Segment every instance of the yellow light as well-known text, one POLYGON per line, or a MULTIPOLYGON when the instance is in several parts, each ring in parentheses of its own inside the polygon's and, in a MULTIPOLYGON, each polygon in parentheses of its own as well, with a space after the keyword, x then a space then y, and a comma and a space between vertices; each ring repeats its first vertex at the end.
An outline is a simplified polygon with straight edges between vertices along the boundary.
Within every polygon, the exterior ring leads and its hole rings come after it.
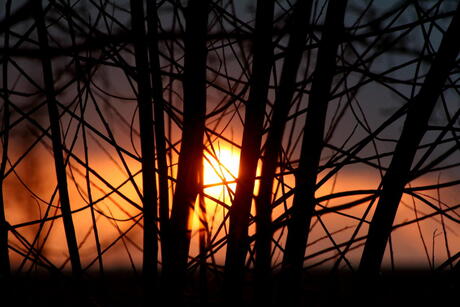
POLYGON ((233 148, 220 146, 214 148, 214 151, 208 152, 205 153, 204 166, 204 185, 205 187, 204 192, 211 196, 229 204, 228 199, 225 199, 225 195, 228 195, 228 189, 234 192, 236 185, 235 181, 237 177, 239 166, 239 152, 233 148))

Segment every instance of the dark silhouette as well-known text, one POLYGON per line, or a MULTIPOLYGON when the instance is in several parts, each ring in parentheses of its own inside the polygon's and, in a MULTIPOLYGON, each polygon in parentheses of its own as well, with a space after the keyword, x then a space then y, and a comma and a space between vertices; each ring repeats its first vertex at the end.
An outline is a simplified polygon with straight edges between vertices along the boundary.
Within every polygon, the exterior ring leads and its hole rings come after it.
POLYGON ((135 62, 137 70, 138 98, 139 118, 140 136, 142 160, 143 212, 144 227, 143 252, 143 272, 144 278, 150 282, 156 281, 158 257, 158 247, 156 222, 157 216, 157 197, 155 167, 154 132, 153 131, 153 113, 151 99, 151 84, 148 63, 148 53, 144 23, 144 11, 142 2, 133 0, 130 1, 132 17, 132 27, 133 33, 136 37, 134 41, 135 55, 135 62))
POLYGON ((299 69, 309 28, 309 18, 311 13, 312 1, 297 1, 295 5, 292 20, 288 20, 289 39, 289 43, 286 50, 286 54, 280 78, 279 87, 276 93, 272 115, 262 157, 263 164, 262 165, 259 191, 256 201, 256 216, 257 234, 255 244, 255 249, 256 255, 255 264, 258 301, 269 300, 270 296, 266 294, 267 289, 271 288, 271 244, 273 234, 271 225, 273 188, 277 166, 279 165, 284 131, 293 96, 295 92, 296 77, 299 69))
POLYGON ((256 20, 252 50, 254 56, 250 81, 251 87, 245 110, 245 119, 238 177, 234 200, 230 209, 230 220, 228 244, 225 262, 225 289, 228 302, 239 302, 242 294, 242 283, 244 279, 244 266, 249 245, 248 238, 248 229, 258 160, 260 155, 260 149, 265 111, 272 63, 272 35, 274 0, 258 0, 257 5, 256 20))
POLYGON ((398 294, 406 305, 428 304, 441 305, 457 295, 460 255, 458 251, 460 140, 458 73, 460 7, 457 1, 366 1, 298 0, 294 1, 140 0, 121 1, 7 0, 0 3, 0 284, 4 303, 10 294, 18 305, 139 306, 166 305, 203 306, 238 305, 335 306, 357 301, 393 305, 398 294))
MULTIPOLYGON (((2 155, 0 167, 0 270, 1 280, 10 276, 10 262, 8 248, 8 224, 5 217, 4 184, 6 163, 8 158, 9 140, 10 111, 8 99, 8 94, 6 94, 4 100, 2 124, 3 137, 2 144, 2 155)), ((8 81, 8 68, 7 63, 3 65, 3 88, 7 90, 9 88, 8 81)), ((9 18, 11 7, 11 1, 7 1, 5 5, 5 19, 9 18)), ((9 35, 7 32, 5 35, 4 47, 8 53, 9 43, 9 35)))
POLYGON ((366 275, 374 275, 378 274, 385 249, 390 235, 394 220, 410 171, 419 144, 427 129, 429 119, 451 71, 460 50, 460 43, 456 36, 460 29, 460 5, 456 11, 449 27, 445 33, 430 69, 426 76, 418 94, 408 102, 407 113, 404 126, 395 149, 391 163, 382 180, 382 189, 370 227, 359 268, 360 272, 366 275))
POLYGON ((206 38, 208 19, 208 1, 192 0, 185 10, 186 20, 186 29, 184 43, 185 53, 183 79, 184 103, 181 152, 179 156, 177 180, 175 188, 170 221, 168 227, 167 257, 164 261, 164 272, 166 279, 166 283, 172 295, 169 299, 175 300, 180 299, 180 293, 184 286, 191 235, 191 215, 194 209, 196 200, 201 189, 201 181, 200 177, 203 157, 203 142, 205 126, 206 102, 206 61, 207 57, 206 38))
POLYGON ((49 55, 48 38, 41 1, 36 1, 34 6, 37 30, 41 54, 41 58, 43 74, 44 92, 47 102, 50 124, 55 167, 59 193, 60 203, 67 243, 68 250, 72 267, 72 271, 75 277, 79 277, 82 270, 77 240, 75 232, 70 203, 67 180, 63 155, 61 136, 61 132, 59 120, 59 112, 57 107, 51 59, 49 55))
POLYGON ((166 258, 167 226, 169 218, 168 171, 166 148, 164 114, 163 86, 162 84, 159 53, 158 46, 158 15, 154 1, 147 1, 147 10, 148 36, 147 40, 149 51, 150 66, 152 87, 152 95, 154 103, 155 139, 156 152, 158 171, 159 191, 159 208, 160 234, 163 239, 161 240, 162 252, 162 259, 166 258))
POLYGON ((283 261, 283 269, 286 275, 286 280, 284 286, 287 292, 285 296, 290 304, 299 304, 302 280, 302 274, 303 260, 308 238, 308 234, 316 203, 315 196, 317 176, 321 153, 324 145, 323 140, 328 103, 331 98, 331 88, 336 68, 336 60, 338 47, 343 35, 343 23, 347 1, 329 2, 326 17, 323 33, 318 51, 318 56, 313 78, 309 100, 307 116, 303 133, 302 145, 298 169, 295 171, 296 185, 292 207, 291 217, 288 223, 288 233, 283 261))

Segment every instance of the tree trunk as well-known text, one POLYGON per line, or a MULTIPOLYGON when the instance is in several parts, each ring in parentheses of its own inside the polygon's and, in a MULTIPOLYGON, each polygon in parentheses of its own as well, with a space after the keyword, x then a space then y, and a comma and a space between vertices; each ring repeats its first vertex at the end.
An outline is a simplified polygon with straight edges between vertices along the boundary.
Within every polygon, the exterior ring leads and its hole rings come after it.
POLYGON ((244 127, 240 159, 240 164, 234 201, 230 209, 230 225, 225 264, 225 278, 224 285, 228 301, 239 301, 244 275, 245 259, 249 245, 248 238, 248 231, 250 212, 254 191, 255 179, 258 161, 260 154, 260 147, 263 130, 263 123, 267 98, 270 75, 273 59, 272 31, 273 27, 274 0, 259 0, 257 3, 256 22, 253 43, 253 55, 252 74, 250 80, 251 87, 248 101, 246 105, 244 127))
MULTIPOLYGON (((9 38, 9 31, 5 31, 4 46, 6 52, 3 65, 3 88, 5 91, 2 125, 3 133, 2 155, 0 167, 0 286, 3 286, 2 281, 6 278, 10 276, 10 264, 8 242, 8 224, 6 220, 5 209, 3 185, 7 160, 8 159, 9 137, 10 114, 8 96, 8 60, 9 38)), ((11 0, 8 0, 5 5, 5 19, 9 19, 11 4, 11 0)))
MULTIPOLYGON (((87 166, 85 169, 85 179, 88 201, 90 205, 90 210, 95 243, 98 257, 99 271, 101 277, 104 277, 104 268, 102 251, 99 236, 99 231, 96 218, 91 186, 90 172, 87 166)), ((88 128, 83 124, 85 121, 86 103, 84 103, 82 95, 78 95, 78 103, 80 108, 81 130, 84 152, 84 161, 86 165, 89 165, 89 153, 86 129, 88 128)), ((73 47, 77 45, 76 40, 76 35, 74 27, 74 23, 72 16, 68 10, 64 10, 64 15, 66 16, 69 29, 69 33, 73 47)), ((78 52, 75 50, 72 54, 74 58, 75 70, 77 75, 85 75, 84 79, 87 81, 87 76, 83 71, 80 60, 78 56, 78 52)), ((82 87, 79 80, 76 80, 77 84, 77 92, 82 93, 82 87)), ((39 239, 39 233, 38 231, 36 239, 39 239)))
MULTIPOLYGON (((209 230, 207 220, 207 215, 205 199, 204 194, 200 192, 199 196, 198 209, 199 224, 198 228, 199 234, 199 290, 200 300, 203 305, 206 305, 208 301, 208 287, 207 266, 207 262, 208 238, 209 230)), ((204 171, 202 168, 200 176, 201 184, 203 184, 204 180, 204 171)))
POLYGON ((289 43, 286 52, 279 84, 279 88, 276 94, 272 114, 271 124, 269 128, 262 158, 262 167, 259 191, 256 200, 256 221, 255 262, 257 301, 260 302, 270 303, 266 301, 269 297, 267 293, 271 287, 271 251, 272 229, 271 221, 273 189, 274 180, 279 157, 281 152, 282 140, 292 98, 294 94, 296 78, 302 57, 307 35, 309 31, 309 19, 312 5, 312 1, 308 1, 298 0, 293 9, 292 19, 288 29, 290 36, 289 43))
POLYGON ((292 213, 288 225, 288 233, 283 261, 283 270, 286 278, 282 285, 284 294, 290 301, 290 305, 300 304, 301 292, 303 263, 310 225, 316 203, 315 194, 318 169, 323 143, 325 123, 331 87, 336 68, 336 55, 343 33, 343 22, 347 1, 329 1, 324 28, 318 51, 317 62, 313 77, 311 92, 309 99, 308 110, 305 124, 300 157, 298 169, 295 170, 295 179, 296 183, 292 207, 292 213))
POLYGON ((63 220, 64 227, 73 275, 78 278, 82 271, 77 241, 72 217, 65 166, 63 155, 59 117, 59 114, 57 106, 53 75, 48 42, 47 33, 41 1, 34 1, 35 16, 41 55, 41 60, 43 73, 44 87, 44 91, 47 101, 48 111, 52 140, 52 144, 57 182, 60 199, 60 204, 63 220))
POLYGON ((168 175, 166 151, 166 147, 164 123, 164 109, 163 88, 160 67, 158 37, 158 16, 156 6, 156 1, 147 1, 147 18, 149 38, 149 50, 152 90, 154 102, 155 138, 158 170, 159 192, 159 213, 161 249, 162 261, 166 258, 167 234, 167 225, 169 218, 169 202, 168 175))
POLYGON ((436 56, 419 92, 409 103, 407 114, 402 132, 395 149, 391 163, 382 181, 382 191, 369 229, 368 238, 365 245, 359 268, 359 272, 369 278, 378 274, 388 239, 391 233, 392 226, 403 191, 404 187, 407 182, 411 167, 420 142, 426 131, 428 122, 438 98, 442 94, 443 88, 451 70, 455 65, 456 58, 460 50, 460 41, 457 36, 460 31, 460 5, 459 5, 449 27, 442 40, 436 56))
POLYGON ((209 1, 197 0, 191 0, 185 12, 186 18, 185 49, 183 89, 184 97, 182 143, 179 157, 177 179, 168 231, 169 240, 168 245, 167 257, 164 261, 164 271, 169 294, 173 295, 168 299, 175 300, 180 299, 184 284, 191 237, 191 212, 193 211, 198 194, 201 188, 200 183, 203 155, 203 139, 205 126, 206 104, 206 68, 207 50, 206 46, 208 11, 209 1))
POLYGON ((143 194, 143 214, 144 226, 143 249, 143 266, 142 270, 144 279, 149 283, 153 283, 157 278, 158 247, 156 223, 157 215, 155 161, 153 123, 153 114, 151 97, 150 76, 148 66, 148 53, 144 23, 144 10, 142 1, 135 0, 131 0, 130 3, 131 8, 132 28, 134 39, 136 74, 138 89, 137 100, 138 98, 141 155, 143 194))

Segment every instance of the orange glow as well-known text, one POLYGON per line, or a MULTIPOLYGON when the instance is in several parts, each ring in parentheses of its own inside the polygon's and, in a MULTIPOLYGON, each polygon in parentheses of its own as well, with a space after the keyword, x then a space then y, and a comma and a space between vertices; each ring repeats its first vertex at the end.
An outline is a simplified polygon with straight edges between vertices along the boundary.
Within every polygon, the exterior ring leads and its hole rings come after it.
POLYGON ((229 203, 225 196, 228 195, 229 190, 234 192, 236 187, 236 183, 235 181, 238 173, 239 165, 239 152, 233 148, 220 146, 214 149, 214 152, 209 152, 205 153, 204 166, 203 164, 204 172, 204 192, 207 194, 224 202, 229 203))
MULTIPOLYGON (((239 150, 229 146, 221 146, 219 145, 211 147, 204 154, 203 168, 204 200, 203 198, 204 208, 199 205, 201 199, 197 199, 194 212, 192 216, 192 226, 193 232, 191 250, 191 255, 198 255, 199 251, 198 234, 207 228, 213 235, 224 236, 222 229, 218 231, 220 223, 224 223, 224 217, 228 208, 231 204, 236 187, 236 180, 239 169, 239 163, 240 155, 239 150)), ((225 252, 225 247, 214 255, 222 263, 225 252)))

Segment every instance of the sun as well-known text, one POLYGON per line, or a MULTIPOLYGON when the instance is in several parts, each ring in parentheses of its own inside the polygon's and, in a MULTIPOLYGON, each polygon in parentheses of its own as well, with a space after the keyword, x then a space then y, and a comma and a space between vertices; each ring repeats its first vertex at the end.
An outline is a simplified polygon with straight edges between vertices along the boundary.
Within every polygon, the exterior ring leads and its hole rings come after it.
POLYGON ((210 218, 206 223, 210 223, 210 225, 219 224, 222 220, 222 214, 231 204, 236 187, 236 182, 239 166, 240 153, 238 148, 228 146, 224 146, 217 144, 205 150, 203 162, 203 176, 204 208, 200 204, 200 198, 196 198, 195 209, 192 219, 192 228, 199 232, 204 229, 203 222, 210 218))
POLYGON ((204 192, 209 195, 222 201, 227 202, 227 199, 224 199, 230 190, 234 192, 236 187, 236 180, 239 168, 239 150, 231 147, 218 146, 205 153, 205 157, 203 165, 204 171, 204 192))

